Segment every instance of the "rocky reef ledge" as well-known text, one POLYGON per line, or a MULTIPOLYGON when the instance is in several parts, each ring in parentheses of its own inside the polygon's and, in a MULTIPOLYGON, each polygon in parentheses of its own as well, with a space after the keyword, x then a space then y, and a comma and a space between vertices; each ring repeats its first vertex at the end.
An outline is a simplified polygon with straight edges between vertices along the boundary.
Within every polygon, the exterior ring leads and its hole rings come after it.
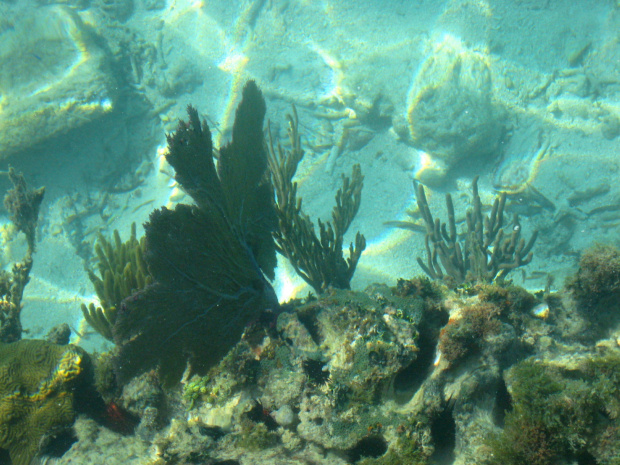
MULTIPOLYGON (((247 327, 242 339, 206 377, 186 376, 179 388, 164 390, 153 371, 145 373, 126 384, 116 402, 120 411, 142 419, 131 435, 120 435, 83 416, 74 423, 77 440, 62 457, 48 460, 56 464, 95 463, 118 464, 363 464, 482 464, 619 463, 620 357, 618 323, 620 319, 620 258, 614 247, 598 247, 584 254, 579 270, 560 293, 540 292, 534 294, 508 283, 470 285, 451 290, 424 277, 398 281, 397 286, 373 285, 362 292, 338 290, 285 305, 279 314, 268 314, 247 327)), ((98 360, 98 380, 105 380, 106 356, 98 360)))

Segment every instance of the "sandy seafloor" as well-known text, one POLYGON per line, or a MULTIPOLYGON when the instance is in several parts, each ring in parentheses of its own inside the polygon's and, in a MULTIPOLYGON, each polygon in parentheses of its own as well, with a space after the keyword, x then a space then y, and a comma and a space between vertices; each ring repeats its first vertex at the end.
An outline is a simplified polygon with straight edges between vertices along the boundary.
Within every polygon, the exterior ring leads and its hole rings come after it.
MULTIPOLYGON (((386 227, 384 221, 407 219, 406 210, 416 205, 411 181, 420 164, 420 151, 408 140, 407 115, 412 87, 423 62, 446 37, 483 56, 492 74, 492 102, 504 112, 508 133, 495 153, 485 158, 468 157, 431 191, 431 208, 443 216, 443 192, 452 192, 462 217, 474 175, 479 174, 483 202, 493 202, 492 176, 504 166, 527 171, 530 183, 556 206, 554 211, 527 208, 521 224, 527 237, 533 229, 541 230, 531 265, 511 275, 516 283, 531 289, 543 288, 550 273, 557 288, 574 268, 580 252, 594 242, 620 243, 620 7, 615 0, 411 0, 254 0, 149 0, 23 1, 0 3, 3 13, 2 34, 21 30, 18 23, 37 16, 60 18, 55 25, 34 22, 24 28, 43 39, 24 37, 17 54, 15 43, 3 42, 2 66, 14 66, 16 79, 2 81, 3 107, 13 99, 25 102, 22 134, 0 130, 3 146, 2 170, 10 164, 24 173, 31 186, 46 186, 32 279, 26 290, 22 318, 29 338, 43 337, 52 326, 67 322, 84 336, 72 339, 92 351, 110 346, 83 324, 79 305, 94 300, 94 290, 84 270, 97 230, 108 236, 117 228, 126 239, 132 222, 143 223, 154 208, 189 199, 174 189, 169 167, 164 164, 165 133, 173 130, 191 102, 212 125, 217 145, 227 140, 241 88, 248 79, 255 79, 265 95, 274 132, 284 138, 285 116, 294 103, 298 110, 306 155, 298 177, 305 211, 313 217, 329 218, 342 173, 350 174, 352 164, 360 163, 365 177, 361 208, 347 236, 350 241, 359 229, 369 241, 352 284, 358 290, 373 282, 394 283, 396 279, 421 273, 415 258, 424 255, 423 234, 386 227), (84 106, 83 120, 59 105, 37 127, 38 134, 50 132, 40 140, 26 131, 29 112, 36 116, 38 103, 26 106, 33 91, 15 82, 40 79, 72 79, 55 61, 54 34, 75 37, 87 44, 83 56, 102 58, 95 70, 110 95, 98 99, 100 113, 84 106), (528 125, 549 149, 535 166, 531 160, 540 143, 527 138, 510 146, 510 135, 528 125)), ((282 260, 276 285, 282 299, 309 291, 282 260)), ((25 246, 3 229, 3 265, 20 258, 25 246)), ((73 85, 91 86, 87 77, 73 85)))

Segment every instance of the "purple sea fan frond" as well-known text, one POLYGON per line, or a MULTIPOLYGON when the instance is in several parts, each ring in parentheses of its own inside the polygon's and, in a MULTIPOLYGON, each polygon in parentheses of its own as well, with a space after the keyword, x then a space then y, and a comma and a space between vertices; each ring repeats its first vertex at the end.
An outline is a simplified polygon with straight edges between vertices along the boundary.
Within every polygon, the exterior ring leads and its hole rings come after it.
POLYGON ((220 150, 219 170, 215 170, 209 129, 205 122, 201 125, 196 111, 189 107, 189 122, 181 122, 177 132, 168 137, 169 151, 167 158, 175 170, 177 182, 196 200, 196 205, 179 205, 173 210, 162 208, 154 211, 145 225, 146 237, 145 259, 155 282, 124 300, 114 330, 114 339, 120 347, 115 365, 122 381, 156 365, 168 385, 179 379, 189 361, 194 371, 203 372, 227 353, 239 340, 247 324, 262 311, 278 307, 277 297, 265 277, 272 277, 275 264, 275 247, 270 233, 275 228, 274 195, 266 173, 267 166, 262 129, 265 111, 262 95, 254 83, 250 82, 244 89, 243 98, 236 115, 232 142, 220 150))

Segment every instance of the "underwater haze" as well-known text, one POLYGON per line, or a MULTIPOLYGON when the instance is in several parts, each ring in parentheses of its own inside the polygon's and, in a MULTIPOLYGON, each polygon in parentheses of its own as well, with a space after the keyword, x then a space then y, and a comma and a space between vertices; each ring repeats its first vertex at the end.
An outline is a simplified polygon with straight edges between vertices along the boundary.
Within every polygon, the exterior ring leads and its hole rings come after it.
POLYGON ((620 0, 0 0, 0 171, 0 188, 7 193, 0 225, 0 443, 0 464, 361 464, 619 464, 620 319, 620 0), (21 379, 8 370, 27 370, 29 357, 46 363, 21 379), (55 411, 51 400, 71 398, 55 411))

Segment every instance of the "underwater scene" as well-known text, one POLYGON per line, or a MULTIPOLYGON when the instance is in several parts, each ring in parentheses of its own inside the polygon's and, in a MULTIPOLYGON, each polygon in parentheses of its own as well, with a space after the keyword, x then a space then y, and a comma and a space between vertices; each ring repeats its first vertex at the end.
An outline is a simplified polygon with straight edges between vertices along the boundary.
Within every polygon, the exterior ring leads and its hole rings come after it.
POLYGON ((0 465, 620 465, 620 0, 0 0, 0 293, 0 465))

